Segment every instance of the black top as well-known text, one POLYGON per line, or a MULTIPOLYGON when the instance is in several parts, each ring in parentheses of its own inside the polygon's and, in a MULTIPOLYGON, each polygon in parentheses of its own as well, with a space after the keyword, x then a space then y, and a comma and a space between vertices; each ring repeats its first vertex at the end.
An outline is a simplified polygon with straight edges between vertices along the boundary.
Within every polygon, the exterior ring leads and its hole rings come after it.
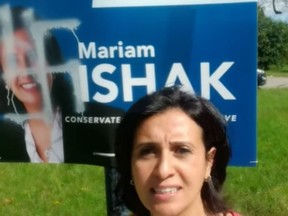
MULTIPOLYGON (((114 134, 118 124, 119 120, 124 112, 122 110, 104 105, 99 103, 86 103, 84 113, 62 113, 63 140, 64 150, 64 162, 66 163, 87 164, 105 166, 115 166, 115 158, 105 154, 114 153, 114 134)), ((15 123, 9 120, 0 121, 0 162, 30 162, 26 149, 25 138, 24 140, 25 132, 21 125, 15 123)))

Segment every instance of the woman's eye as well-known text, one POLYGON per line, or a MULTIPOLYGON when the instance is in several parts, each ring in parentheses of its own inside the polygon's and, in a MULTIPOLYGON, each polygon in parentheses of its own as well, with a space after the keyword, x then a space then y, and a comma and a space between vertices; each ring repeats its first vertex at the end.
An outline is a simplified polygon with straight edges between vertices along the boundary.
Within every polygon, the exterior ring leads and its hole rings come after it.
POLYGON ((175 149, 175 153, 178 155, 183 155, 191 153, 191 150, 187 147, 178 147, 175 149))
POLYGON ((14 54, 10 54, 7 58, 7 65, 12 66, 16 67, 15 66, 17 65, 18 59, 17 61, 17 56, 14 54))
POLYGON ((29 50, 28 52, 27 50, 26 56, 26 60, 28 65, 30 66, 34 64, 35 64, 36 60, 36 54, 34 50, 29 50))
POLYGON ((153 148, 149 147, 145 148, 141 148, 143 149, 139 150, 139 155, 142 156, 146 156, 154 153, 154 152, 153 148))

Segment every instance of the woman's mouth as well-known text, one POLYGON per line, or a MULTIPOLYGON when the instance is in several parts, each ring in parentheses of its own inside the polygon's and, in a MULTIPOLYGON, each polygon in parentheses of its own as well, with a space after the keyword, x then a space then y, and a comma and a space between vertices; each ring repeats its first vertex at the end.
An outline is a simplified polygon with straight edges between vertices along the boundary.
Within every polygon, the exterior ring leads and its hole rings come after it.
POLYGON ((174 194, 178 192, 180 188, 178 187, 168 187, 164 188, 153 188, 153 192, 156 194, 174 194))
POLYGON ((30 90, 36 87, 36 83, 34 82, 30 83, 25 83, 20 85, 23 89, 28 90, 30 90))
POLYGON ((177 195, 181 188, 179 187, 162 187, 160 188, 152 188, 151 190, 153 198, 154 200, 155 198, 155 202, 166 202, 172 199, 173 199, 173 197, 177 196, 177 195))

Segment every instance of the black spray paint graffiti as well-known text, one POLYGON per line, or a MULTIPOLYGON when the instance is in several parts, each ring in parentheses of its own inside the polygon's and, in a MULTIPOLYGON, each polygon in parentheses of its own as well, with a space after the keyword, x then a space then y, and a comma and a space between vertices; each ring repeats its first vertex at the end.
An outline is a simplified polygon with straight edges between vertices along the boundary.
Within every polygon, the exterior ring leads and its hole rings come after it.
MULTIPOLYGON (((29 33, 32 38, 35 49, 34 53, 37 64, 32 65, 27 68, 22 68, 17 67, 17 62, 13 59, 13 55, 8 55, 14 52, 14 47, 17 42, 14 36, 13 29, 12 13, 9 5, 0 6, 1 43, 2 45, 1 49, 2 55, 6 55, 5 61, 6 68, 5 73, 2 73, 0 78, 4 79, 7 84, 12 79, 24 73, 33 77, 39 86, 41 86, 41 91, 43 102, 43 109, 40 113, 32 114, 21 114, 17 113, 17 107, 14 106, 15 113, 10 113, 4 114, 4 119, 9 119, 21 124, 27 119, 36 118, 40 118, 49 124, 50 124, 53 118, 53 114, 49 88, 49 82, 47 79, 47 74, 60 73, 68 73, 71 75, 73 84, 75 100, 75 110, 78 112, 84 112, 84 107, 83 103, 81 100, 81 95, 80 78, 78 69, 80 64, 79 60, 75 59, 56 66, 47 65, 47 57, 45 54, 44 40, 50 30, 64 31, 70 31, 75 37, 78 43, 80 43, 74 31, 80 23, 78 19, 51 20, 53 21, 43 20, 36 20, 34 17, 34 13, 33 9, 27 9, 21 14, 21 18, 25 24, 25 28, 29 33)), ((14 103, 14 93, 8 88, 7 103, 14 103)), ((25 46, 25 44, 20 44, 21 46, 25 46)))

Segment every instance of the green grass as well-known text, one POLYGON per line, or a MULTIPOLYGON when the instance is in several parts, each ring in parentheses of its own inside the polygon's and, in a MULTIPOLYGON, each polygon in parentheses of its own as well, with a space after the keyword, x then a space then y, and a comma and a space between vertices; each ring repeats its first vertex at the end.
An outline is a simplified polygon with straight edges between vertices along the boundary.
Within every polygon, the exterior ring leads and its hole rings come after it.
POLYGON ((284 77, 288 77, 288 65, 285 65, 280 67, 278 66, 270 66, 272 67, 268 70, 266 70, 267 77, 268 76, 284 77))
POLYGON ((81 215, 85 216, 106 215, 106 201, 105 196, 104 169, 96 166, 59 164, 50 164, 46 165, 36 164, 0 164, 0 215, 8 216, 12 215, 19 216, 33 215, 38 216, 46 215, 44 216, 76 216, 81 215))
MULTIPOLYGON (((46 216, 88 216, 92 215, 97 216, 106 216, 106 205, 104 175, 103 168, 95 166, 71 165, 64 165, 16 164, 6 164, 2 163, 0 166, 0 215, 17 216, 27 215, 46 216)), ((259 162, 255 168, 231 167, 228 168, 228 175, 224 191, 234 209, 240 212, 245 216, 288 216, 288 183, 287 178, 288 163, 286 159, 288 152, 287 146, 288 130, 288 89, 258 89, 258 160, 259 162)))
POLYGON ((288 89, 277 89, 265 90, 260 89, 258 92, 258 163, 256 167, 250 168, 229 167, 228 172, 228 176, 226 184, 226 193, 230 197, 230 202, 234 204, 234 208, 241 212, 245 216, 270 216, 274 215, 281 216, 288 216, 288 185, 287 176, 288 164, 286 160, 288 151, 287 149, 288 127, 288 89))

